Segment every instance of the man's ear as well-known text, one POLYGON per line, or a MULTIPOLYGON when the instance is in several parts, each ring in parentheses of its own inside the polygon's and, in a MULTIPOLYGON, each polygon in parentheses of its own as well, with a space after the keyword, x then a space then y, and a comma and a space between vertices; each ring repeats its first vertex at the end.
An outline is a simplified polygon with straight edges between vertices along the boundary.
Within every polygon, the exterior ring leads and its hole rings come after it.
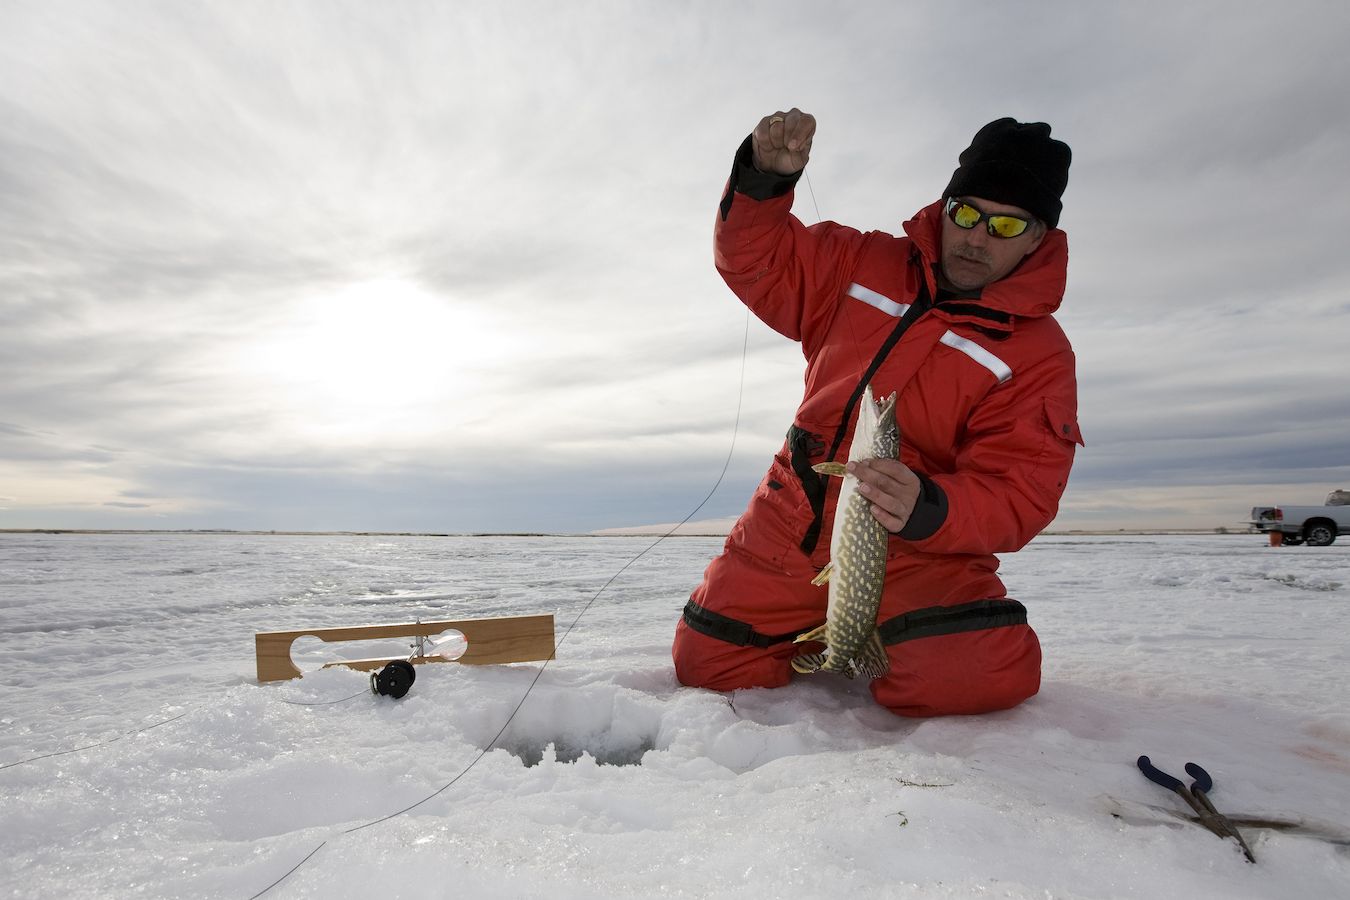
POLYGON ((1042 222, 1038 220, 1035 226, 1037 232, 1032 243, 1029 248, 1024 254, 1024 258, 1035 252, 1039 247, 1048 233, 1048 227, 1042 222))

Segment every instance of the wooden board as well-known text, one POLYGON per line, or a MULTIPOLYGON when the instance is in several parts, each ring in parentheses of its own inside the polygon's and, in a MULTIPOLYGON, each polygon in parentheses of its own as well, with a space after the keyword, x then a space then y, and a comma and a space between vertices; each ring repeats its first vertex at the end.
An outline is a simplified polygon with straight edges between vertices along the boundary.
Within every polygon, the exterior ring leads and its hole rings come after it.
MULTIPOLYGON (((553 614, 444 621, 429 621, 393 624, 309 629, 256 633, 255 638, 257 677, 261 683, 301 677, 302 673, 290 659, 293 641, 304 636, 316 637, 325 642, 341 642, 401 637, 434 637, 449 629, 461 632, 467 641, 467 649, 457 660, 447 660, 439 656, 427 657, 417 656, 409 660, 415 664, 430 662, 456 662, 476 665, 548 660, 553 658, 555 643, 553 614)), ((398 656, 330 662, 323 667, 343 666, 366 671, 381 667, 398 656)))

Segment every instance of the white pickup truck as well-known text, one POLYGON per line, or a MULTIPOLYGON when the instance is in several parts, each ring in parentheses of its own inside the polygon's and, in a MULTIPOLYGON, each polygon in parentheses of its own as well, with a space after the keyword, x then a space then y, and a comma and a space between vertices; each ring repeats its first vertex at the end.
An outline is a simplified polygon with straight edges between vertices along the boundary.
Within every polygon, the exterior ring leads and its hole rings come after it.
POLYGON ((1273 507, 1254 507, 1251 512, 1251 524, 1264 533, 1279 531, 1282 535, 1282 543, 1289 545, 1327 546, 1333 543, 1339 534, 1350 534, 1350 491, 1339 490, 1331 492, 1324 506, 1302 506, 1284 505, 1273 507))

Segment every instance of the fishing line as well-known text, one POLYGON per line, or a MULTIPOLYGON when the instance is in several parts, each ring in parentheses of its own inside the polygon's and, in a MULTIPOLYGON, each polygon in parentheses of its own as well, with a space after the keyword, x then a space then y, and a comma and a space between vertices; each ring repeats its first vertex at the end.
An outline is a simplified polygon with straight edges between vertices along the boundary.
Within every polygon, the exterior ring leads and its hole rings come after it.
POLYGON ((0 765, 0 770, 58 756, 80 752, 86 750, 108 745, 129 736, 147 731, 180 719, 199 708, 200 706, 164 720, 119 735, 110 739, 79 747, 40 755, 17 761, 0 765))
POLYGON ((372 692, 367 688, 346 697, 337 700, 321 701, 294 701, 279 698, 279 702, 290 705, 303 706, 309 706, 332 705, 346 702, 372 692))
MULTIPOLYGON (((623 573, 693 518, 715 494, 723 481, 733 458, 742 414, 750 322, 750 313, 747 306, 746 312, 736 409, 730 446, 720 472, 708 493, 683 519, 630 559, 591 596, 576 615, 555 644, 553 659, 544 660, 503 725, 488 744, 455 776, 431 793, 407 807, 340 832, 343 835, 351 834, 398 817, 428 802, 443 793, 465 776, 478 762, 492 750, 513 722, 545 671, 580 620, 603 593, 623 573)), ((248 899, 254 900, 265 895, 299 869, 329 842, 325 839, 294 866, 266 887, 248 899)))
POLYGON ((824 220, 822 216, 818 205, 809 173, 804 168, 803 173, 815 210, 817 224, 824 220))
MULTIPOLYGON (((861 351, 861 346, 854 325, 849 317, 845 317, 853 340, 853 348, 859 364, 860 371, 866 371, 866 361, 861 351)), ((808 171, 804 169, 803 173, 816 215, 817 225, 824 220, 818 204, 811 179, 808 171)))
MULTIPOLYGON (((0 764, 0 770, 55 757, 79 752, 109 745, 124 738, 153 729, 180 719, 199 709, 204 708, 206 704, 201 704, 196 707, 171 717, 140 728, 131 730, 106 740, 74 748, 47 753, 7 763, 0 764)), ((357 693, 337 700, 304 702, 281 699, 278 701, 290 705, 305 706, 333 705, 346 702, 370 692, 367 688, 357 693)))

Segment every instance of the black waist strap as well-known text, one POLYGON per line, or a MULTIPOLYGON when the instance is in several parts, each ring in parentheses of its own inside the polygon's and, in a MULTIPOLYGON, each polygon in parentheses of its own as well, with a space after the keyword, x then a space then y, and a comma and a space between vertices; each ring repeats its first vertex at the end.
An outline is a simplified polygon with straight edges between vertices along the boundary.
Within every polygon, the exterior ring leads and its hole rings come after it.
POLYGON ((793 640, 806 629, 779 635, 764 635, 757 632, 748 624, 708 610, 690 599, 683 611, 683 619, 690 628, 700 633, 719 640, 740 646, 752 646, 763 648, 793 640))
MULTIPOLYGON (((912 611, 886 620, 877 627, 883 643, 888 646, 915 639, 1027 624, 1027 611, 1020 602, 1008 598, 976 601, 949 607, 930 607, 912 611)), ((683 610, 683 620, 694 631, 734 645, 764 648, 792 640, 809 628, 778 635, 765 635, 755 631, 751 625, 706 609, 690 599, 683 610)))
POLYGON ((913 639, 945 635, 1028 623, 1026 609, 1019 601, 1007 599, 993 599, 976 601, 948 607, 930 607, 912 611, 887 620, 878 626, 883 643, 888 646, 913 639))

